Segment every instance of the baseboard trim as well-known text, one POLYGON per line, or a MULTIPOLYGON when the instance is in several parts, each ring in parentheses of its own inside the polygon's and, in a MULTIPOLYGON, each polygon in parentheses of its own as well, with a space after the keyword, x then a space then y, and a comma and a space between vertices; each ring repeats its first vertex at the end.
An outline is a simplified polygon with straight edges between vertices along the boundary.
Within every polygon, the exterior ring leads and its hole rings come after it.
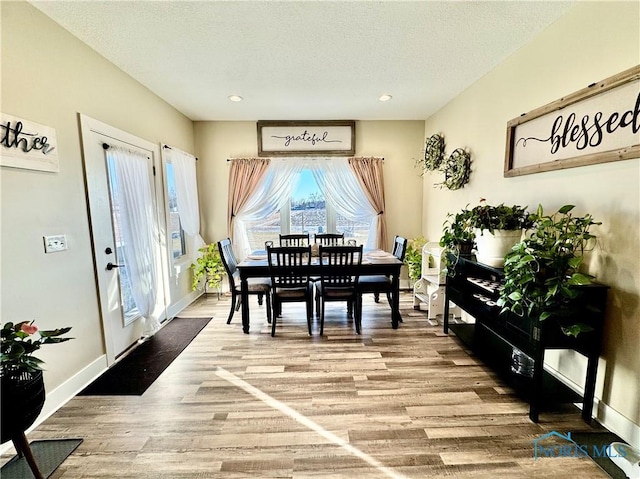
POLYGON ((602 425, 612 432, 616 434, 626 442, 635 448, 640 450, 640 425, 635 424, 628 418, 612 408, 603 402, 596 398, 594 401, 597 412, 596 418, 602 425))
MULTIPOLYGON (((106 355, 102 355, 69 379, 51 391, 46 391, 46 399, 41 413, 33 424, 26 432, 27 434, 38 426, 65 404, 107 369, 107 360, 106 355)), ((8 442, 0 446, 0 454, 4 454, 13 448, 12 442, 8 442)))
MULTIPOLYGON (((616 434, 626 442, 636 448, 640 448, 640 426, 605 403, 599 397, 594 397, 594 402, 592 414, 596 421, 610 431, 616 434)), ((555 369, 545 365, 545 370, 551 374, 575 392, 579 394, 583 394, 584 388, 568 378, 555 369)), ((583 404, 579 403, 575 405, 581 408, 583 404)))
POLYGON ((199 297, 204 294, 204 290, 195 290, 190 293, 175 303, 169 306, 167 310, 168 318, 172 318, 179 314, 182 310, 188 306, 199 297))

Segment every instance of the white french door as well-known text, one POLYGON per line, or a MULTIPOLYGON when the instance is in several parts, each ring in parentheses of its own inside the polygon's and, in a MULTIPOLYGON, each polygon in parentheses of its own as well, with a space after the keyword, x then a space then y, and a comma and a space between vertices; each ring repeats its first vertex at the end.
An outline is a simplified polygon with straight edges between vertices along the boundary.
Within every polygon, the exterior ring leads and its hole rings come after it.
MULTIPOLYGON (((154 176, 154 163, 160 159, 158 146, 81 114, 80 116, 83 142, 86 187, 88 196, 95 269, 108 365, 112 364, 116 358, 143 336, 143 321, 133 298, 131 283, 131 271, 124 257, 124 251, 127 247, 123 231, 122 219, 127 207, 119 202, 118 189, 123 182, 113 162, 106 153, 108 148, 121 148, 143 155, 147 159, 148 179, 152 192, 162 191, 160 180, 154 176)), ((157 206, 164 204, 154 196, 151 207, 156 212, 153 225, 156 268, 158 272, 164 271, 160 245, 162 229, 159 220, 164 216, 157 206)), ((156 306, 152 315, 160 321, 166 317, 165 295, 163 288, 164 281, 161 273, 156 285, 158 289, 156 306)))

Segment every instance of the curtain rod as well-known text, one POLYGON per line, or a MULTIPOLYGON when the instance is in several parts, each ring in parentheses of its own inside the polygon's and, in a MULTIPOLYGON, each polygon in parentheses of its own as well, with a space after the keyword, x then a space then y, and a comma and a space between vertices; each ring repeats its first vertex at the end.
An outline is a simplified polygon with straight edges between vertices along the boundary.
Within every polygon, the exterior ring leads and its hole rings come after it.
MULTIPOLYGON (((323 157, 321 158, 301 158, 301 159, 313 161, 317 161, 319 159, 334 159, 330 157, 323 157)), ((225 161, 229 162, 234 161, 237 159, 244 159, 242 158, 229 158, 225 161)), ((345 157, 348 158, 372 158, 370 157, 345 157)), ((382 156, 381 158, 375 158, 383 161, 385 160, 382 156)), ((266 159, 268 158, 261 157, 256 158, 259 159, 266 159)), ((341 158, 346 158, 344 157, 338 157, 341 158)), ((276 157, 279 158, 283 158, 281 157, 276 157)), ((299 158, 301 157, 297 157, 295 158, 299 158)))
MULTIPOLYGON (((163 145, 163 149, 170 149, 170 150, 173 148, 165 144, 163 145)), ((194 156, 195 160, 198 161, 198 158, 194 156)))
MULTIPOLYGON (((110 149, 111 145, 108 144, 103 142, 102 145, 103 149, 106 150, 110 149)), ((147 159, 151 159, 148 155, 147 158, 147 159)))

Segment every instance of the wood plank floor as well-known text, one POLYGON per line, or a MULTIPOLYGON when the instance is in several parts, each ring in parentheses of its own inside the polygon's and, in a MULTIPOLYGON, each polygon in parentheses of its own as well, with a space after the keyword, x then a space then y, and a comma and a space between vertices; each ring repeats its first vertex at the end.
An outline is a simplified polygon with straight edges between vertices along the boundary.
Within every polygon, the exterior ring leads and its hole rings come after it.
POLYGON ((54 474, 53 479, 88 478, 360 478, 539 478, 580 477, 584 479, 609 477, 588 458, 533 458, 533 440, 550 431, 590 430, 573 406, 541 414, 540 424, 528 420, 528 405, 516 397, 492 371, 465 351, 454 336, 444 336, 441 326, 429 326, 424 312, 412 310, 411 294, 402 294, 403 322, 398 330, 391 329, 388 303, 365 300, 362 336, 356 336, 352 322, 346 319, 342 303, 329 303, 324 337, 317 336, 318 324, 314 322, 314 336, 308 337, 302 305, 285 304, 275 339, 271 337, 264 309, 251 297, 252 331, 243 335, 238 312, 230 326, 226 324, 230 301, 212 296, 197 301, 178 316, 184 317, 213 316, 213 320, 162 375, 141 397, 75 397, 29 435, 29 440, 79 436, 85 440, 54 474))

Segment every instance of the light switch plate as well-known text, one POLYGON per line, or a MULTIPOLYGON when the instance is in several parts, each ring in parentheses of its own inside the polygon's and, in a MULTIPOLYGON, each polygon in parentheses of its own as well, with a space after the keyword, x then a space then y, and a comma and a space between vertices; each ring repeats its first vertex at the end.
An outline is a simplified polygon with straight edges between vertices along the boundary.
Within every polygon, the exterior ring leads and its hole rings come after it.
POLYGON ((43 237, 45 249, 45 253, 48 253, 64 251, 68 249, 67 244, 66 235, 57 235, 53 236, 45 236, 43 237))

